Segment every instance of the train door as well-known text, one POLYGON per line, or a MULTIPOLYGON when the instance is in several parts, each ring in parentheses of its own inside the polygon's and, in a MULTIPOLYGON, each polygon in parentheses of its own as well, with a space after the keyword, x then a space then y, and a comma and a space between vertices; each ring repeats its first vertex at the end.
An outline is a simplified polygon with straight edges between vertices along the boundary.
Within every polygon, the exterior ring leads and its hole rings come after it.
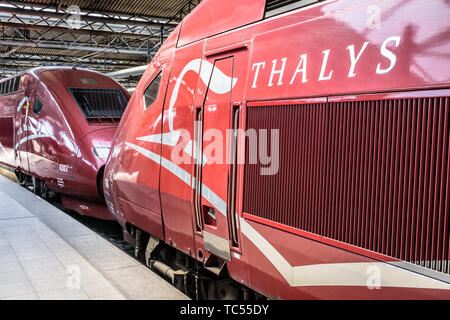
MULTIPOLYGON (((58 159, 56 166, 56 172, 58 172, 57 184, 60 189, 76 190, 76 185, 77 183, 75 179, 75 167, 77 151, 78 151, 72 139, 64 132, 62 132, 61 137, 58 159)), ((49 157, 53 157, 50 154, 49 157)))
POLYGON ((26 91, 24 96, 21 100, 17 107, 15 117, 15 133, 14 146, 16 162, 17 167, 21 169, 25 173, 29 173, 29 167, 28 156, 27 143, 29 138, 28 133, 29 135, 27 123, 28 114, 32 106, 30 98, 31 96, 31 91, 26 91))
MULTIPOLYGON (((197 227, 201 227, 205 249, 216 256, 221 258, 225 261, 231 261, 231 249, 238 246, 236 206, 236 137, 235 133, 239 123, 239 106, 232 103, 234 88, 239 80, 234 71, 234 65, 237 54, 212 58, 202 61, 202 74, 210 72, 209 80, 202 107, 197 114, 195 130, 195 145, 200 146, 195 150, 197 162, 194 176, 195 212, 197 227)), ((239 54, 239 59, 244 55, 239 54)))
POLYGON ((168 244, 189 255, 197 257, 197 245, 193 232, 193 222, 192 205, 193 193, 191 175, 193 165, 191 160, 192 150, 188 148, 188 143, 192 144, 192 135, 194 124, 195 98, 198 94, 196 89, 200 71, 201 58, 204 42, 198 42, 193 45, 177 49, 170 71, 170 77, 167 81, 167 96, 164 104, 162 133, 160 153, 161 157, 160 186, 161 208, 164 220, 164 239, 168 244))
POLYGON ((42 117, 42 113, 47 111, 48 105, 46 96, 38 82, 35 89, 30 97, 29 109, 25 118, 25 124, 23 129, 26 134, 27 140, 24 144, 24 146, 27 150, 29 169, 30 174, 34 176, 42 176, 42 169, 47 166, 42 161, 48 147, 40 141, 42 137, 40 118, 42 117))

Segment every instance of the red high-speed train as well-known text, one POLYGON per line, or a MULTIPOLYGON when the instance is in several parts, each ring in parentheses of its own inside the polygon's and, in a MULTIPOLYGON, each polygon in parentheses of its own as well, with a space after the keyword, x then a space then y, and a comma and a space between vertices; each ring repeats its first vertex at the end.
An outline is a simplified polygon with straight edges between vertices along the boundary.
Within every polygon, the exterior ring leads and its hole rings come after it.
POLYGON ((447 0, 376 0, 283 1, 263 0, 204 0, 174 31, 154 58, 135 91, 118 129, 105 170, 105 197, 111 212, 123 227, 125 236, 152 267, 165 273, 179 286, 207 298, 247 297, 254 292, 277 299, 450 299, 449 228, 450 202, 450 147, 449 143, 450 97, 450 6, 447 0))
POLYGON ((104 202, 102 186, 104 165, 107 158, 115 131, 130 97, 128 92, 112 79, 99 73, 81 69, 69 68, 44 67, 32 69, 0 81, 0 165, 16 172, 20 183, 33 185, 34 192, 46 199, 51 191, 60 194, 63 206, 81 214, 109 220, 113 220, 104 202))

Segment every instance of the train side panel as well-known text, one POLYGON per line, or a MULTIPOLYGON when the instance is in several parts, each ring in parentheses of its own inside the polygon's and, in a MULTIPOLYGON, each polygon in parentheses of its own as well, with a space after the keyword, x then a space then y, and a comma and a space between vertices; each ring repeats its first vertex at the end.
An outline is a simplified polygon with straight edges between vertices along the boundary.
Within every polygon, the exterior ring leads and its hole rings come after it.
MULTIPOLYGON (((445 1, 414 1, 405 6, 399 1, 384 2, 343 0, 323 2, 254 23, 253 16, 245 27, 230 30, 224 26, 221 34, 213 36, 202 30, 180 35, 168 81, 160 134, 160 118, 141 127, 140 110, 144 90, 136 91, 129 108, 127 123, 120 127, 107 169, 105 182, 111 211, 122 224, 130 222, 152 234, 151 219, 143 223, 136 218, 145 214, 145 202, 139 213, 125 205, 134 196, 130 190, 137 187, 136 176, 153 182, 158 171, 165 242, 200 261, 206 261, 211 254, 225 262, 232 278, 269 297, 289 299, 300 298, 354 299, 403 298, 448 298, 450 293, 448 266, 449 176, 449 66, 446 54, 450 49, 447 33, 449 9, 445 1), (223 166, 234 147, 226 138, 228 129, 242 129, 237 138, 237 158, 246 160, 223 166), (249 147, 249 130, 256 133, 257 151, 249 147), (218 141, 206 136, 208 129, 217 129, 221 135, 218 141), (121 179, 130 183, 126 189, 120 186, 121 179), (381 20, 372 20, 376 8, 381 20), (145 175, 144 165, 154 168, 145 175), (223 159, 215 157, 221 148, 223 159)), ((147 85, 158 71, 153 65, 141 82, 147 85)), ((172 43, 160 51, 171 51, 172 43)), ((188 18, 191 24, 198 10, 188 18)))
MULTIPOLYGON (((423 183, 437 199, 446 199, 445 182, 449 173, 444 169, 448 159, 448 128, 444 119, 448 113, 448 90, 413 92, 395 100, 395 94, 370 98, 354 95, 342 98, 332 96, 358 93, 443 88, 449 87, 448 59, 437 53, 450 51, 450 43, 444 40, 448 24, 447 17, 448 8, 443 2, 435 1, 430 11, 428 2, 415 2, 403 7, 398 2, 378 3, 382 28, 368 28, 368 1, 363 6, 351 8, 355 1, 336 1, 317 5, 280 18, 286 25, 275 30, 263 30, 254 37, 246 95, 246 130, 279 130, 279 166, 277 174, 263 176, 264 165, 250 165, 248 147, 242 179, 242 227, 249 254, 251 286, 270 296, 284 298, 304 297, 317 298, 396 298, 400 293, 403 298, 449 298, 448 270, 443 266, 436 272, 441 259, 446 260, 448 230, 445 225, 427 224, 428 236, 422 232, 422 241, 415 244, 405 234, 415 228, 413 220, 422 213, 421 209, 408 208, 408 201, 412 201, 413 179, 421 179, 411 171, 409 190, 407 185, 408 171, 414 158, 410 145, 415 141, 414 134, 422 125, 415 117, 421 113, 430 120, 433 113, 435 135, 426 143, 444 144, 428 162, 438 179, 444 179, 444 189, 435 189, 430 180, 423 183), (267 277, 278 277, 279 290, 267 285, 267 277), (431 232, 445 241, 431 248, 431 232), (414 247, 420 253, 415 257, 406 252, 414 247), (419 256, 424 260, 419 267, 413 266, 419 256), (370 286, 370 280, 379 279, 378 286, 370 286), (302 17, 319 17, 310 21, 301 21, 302 17), (398 151, 386 145, 397 145, 398 151), (405 168, 395 164, 404 161, 405 168), (424 46, 431 50, 427 53, 423 51, 424 46), (435 109, 427 112, 427 105, 435 109), (400 263, 405 258, 409 263, 400 263)), ((430 214, 443 223, 448 217, 447 206, 436 201, 430 214)))
POLYGON ((14 146, 15 144, 15 131, 16 123, 15 119, 16 111, 20 102, 24 96, 24 92, 20 92, 10 95, 0 96, 0 103, 1 104, 0 111, 0 123, 1 121, 0 130, 0 151, 1 155, 0 160, 2 165, 9 167, 7 168, 15 169, 16 165, 16 158, 14 146))
MULTIPOLYGON (((61 150, 61 133, 69 131, 63 114, 51 94, 43 83, 40 81, 35 83, 34 90, 29 94, 30 105, 28 109, 26 119, 27 123, 24 127, 24 132, 28 140, 25 144, 27 151, 29 170, 24 172, 39 179, 47 181, 49 188, 58 189, 62 186, 61 177, 61 170, 59 161, 61 150)), ((73 176, 71 188, 76 186, 75 180, 73 176)))

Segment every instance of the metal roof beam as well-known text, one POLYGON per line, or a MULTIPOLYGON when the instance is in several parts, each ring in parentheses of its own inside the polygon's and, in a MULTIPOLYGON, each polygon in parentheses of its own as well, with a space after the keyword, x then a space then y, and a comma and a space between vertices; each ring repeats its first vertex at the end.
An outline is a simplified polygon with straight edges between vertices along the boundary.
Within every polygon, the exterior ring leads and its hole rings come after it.
POLYGON ((117 53, 121 54, 142 56, 146 57, 148 53, 147 50, 134 50, 118 48, 106 47, 97 47, 77 45, 66 46, 58 42, 32 42, 28 41, 6 40, 0 40, 0 46, 21 47, 41 48, 63 50, 68 50, 81 51, 94 52, 113 53, 117 53))
MULTIPOLYGON (((167 26, 176 27, 179 23, 167 18, 154 16, 136 15, 130 15, 117 12, 100 11, 90 12, 84 8, 85 12, 81 11, 81 20, 85 21, 105 23, 130 25, 148 27, 152 25, 157 26, 167 26), (102 18, 98 16, 102 14, 102 18)), ((1 8, 0 12, 3 12, 19 14, 45 16, 63 19, 71 15, 68 11, 68 7, 63 6, 59 7, 52 5, 43 5, 30 2, 6 1, 0 1, 1 8), (41 10, 36 10, 24 8, 24 7, 28 7, 40 9, 41 10)))
MULTIPOLYGON (((58 52, 54 53, 50 52, 46 52, 42 54, 38 52, 17 51, 7 56, 1 57, 1 55, 5 55, 5 51, 2 52, 0 51, 0 60, 9 58, 14 59, 29 58, 27 57, 43 59, 48 58, 54 60, 56 56, 58 58, 63 58, 69 63, 75 59, 80 59, 80 57, 73 55, 62 55, 58 52)), ((99 64, 101 64, 105 61, 117 61, 118 63, 122 63, 126 65, 133 66, 132 64, 141 65, 146 64, 146 58, 142 57, 142 58, 135 56, 135 58, 124 58, 120 57, 120 58, 113 57, 97 56, 98 57, 88 59, 91 61, 100 61, 99 64)))
POLYGON ((72 29, 67 27, 55 26, 42 25, 34 24, 25 24, 13 22, 4 21, 0 21, 0 27, 8 28, 12 28, 22 30, 45 31, 43 32, 50 31, 60 33, 83 34, 88 35, 109 37, 107 36, 115 36, 129 38, 137 38, 140 40, 148 40, 152 39, 156 40, 160 40, 160 35, 154 35, 134 33, 124 32, 116 32, 107 30, 89 29, 72 29))
MULTIPOLYGON (((26 64, 10 65, 4 64, 0 64, 0 73, 7 73, 5 72, 14 73, 18 73, 24 70, 40 67, 55 67, 60 66, 61 68, 61 65, 48 65, 26 64)), ((115 69, 113 69, 109 67, 104 67, 99 65, 95 66, 90 66, 79 65, 75 66, 62 66, 65 67, 75 67, 81 69, 89 69, 96 70, 103 73, 104 72, 108 72, 115 69)))
POLYGON ((105 66, 117 68, 126 68, 137 67, 141 66, 141 63, 133 61, 129 63, 112 62, 111 60, 107 61, 98 62, 88 61, 71 61, 60 59, 47 59, 43 58, 41 59, 26 57, 19 57, 11 57, 0 59, 0 62, 5 62, 9 65, 20 65, 20 67, 23 63, 42 64, 47 64, 80 65, 99 66, 103 67, 105 66))
POLYGON ((142 65, 144 66, 140 66, 127 69, 123 69, 118 71, 111 72, 106 74, 107 76, 117 78, 121 78, 131 76, 142 76, 145 71, 147 70, 148 66, 149 65, 142 65))

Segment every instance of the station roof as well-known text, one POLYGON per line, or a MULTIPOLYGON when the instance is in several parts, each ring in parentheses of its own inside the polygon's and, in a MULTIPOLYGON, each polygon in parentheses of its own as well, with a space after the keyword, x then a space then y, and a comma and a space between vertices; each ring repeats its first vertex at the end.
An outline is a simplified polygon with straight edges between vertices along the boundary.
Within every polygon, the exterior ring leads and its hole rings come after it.
POLYGON ((28 0, 24 1, 0 1, 0 79, 28 68, 39 66, 61 65, 83 67, 107 73, 147 64, 163 42, 182 19, 199 4, 202 0, 112 0, 108 1, 88 0, 28 0))

